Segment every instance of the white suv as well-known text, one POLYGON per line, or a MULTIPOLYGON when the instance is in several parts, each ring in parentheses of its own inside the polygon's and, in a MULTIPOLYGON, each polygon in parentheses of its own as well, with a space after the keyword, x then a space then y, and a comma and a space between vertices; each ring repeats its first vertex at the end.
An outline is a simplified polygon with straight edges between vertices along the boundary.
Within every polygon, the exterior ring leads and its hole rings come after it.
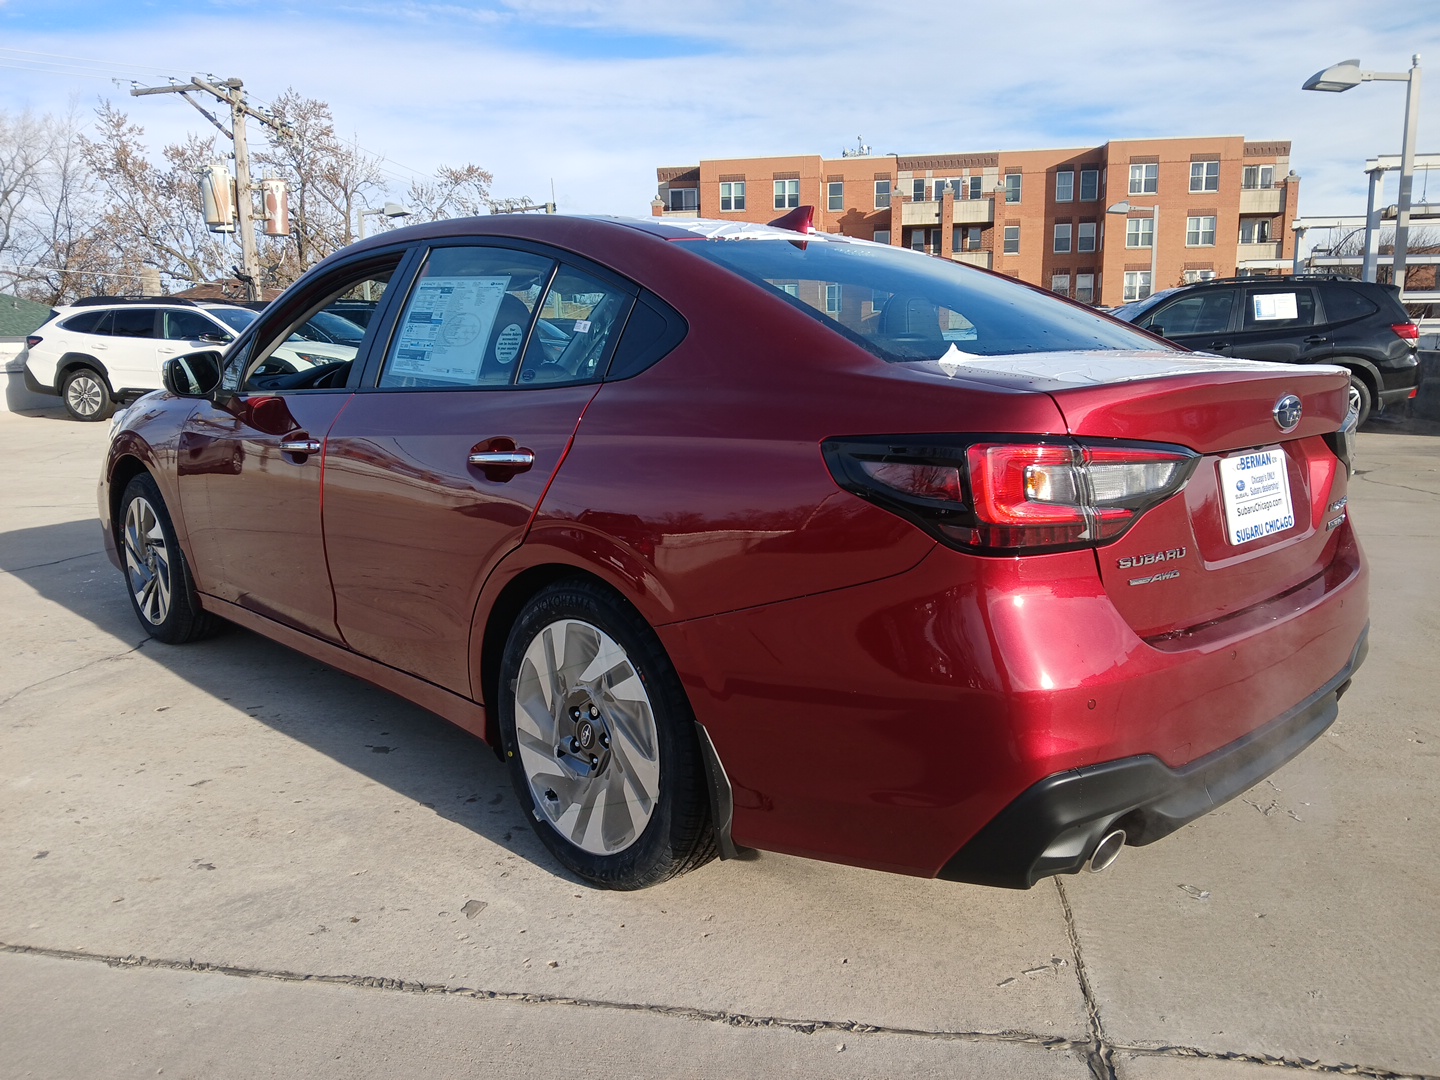
MULTIPOLYGON (((109 416, 117 402, 162 387, 161 370, 166 359, 204 348, 227 344, 257 317, 257 312, 232 305, 175 299, 126 300, 99 296, 56 309, 50 320, 28 337, 22 354, 27 388, 35 392, 59 395, 71 416, 80 421, 97 421, 109 416)), ((300 327, 281 357, 294 369, 354 357, 364 328, 325 312, 328 324, 300 327)))

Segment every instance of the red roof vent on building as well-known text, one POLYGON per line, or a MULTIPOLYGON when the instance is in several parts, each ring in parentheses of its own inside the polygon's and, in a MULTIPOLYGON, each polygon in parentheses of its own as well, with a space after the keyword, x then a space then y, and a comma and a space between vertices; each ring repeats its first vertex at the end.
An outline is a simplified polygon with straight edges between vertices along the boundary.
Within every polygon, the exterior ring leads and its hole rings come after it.
POLYGON ((813 205, 800 206, 786 214, 770 222, 769 226, 806 234, 816 232, 813 223, 815 209, 813 205))

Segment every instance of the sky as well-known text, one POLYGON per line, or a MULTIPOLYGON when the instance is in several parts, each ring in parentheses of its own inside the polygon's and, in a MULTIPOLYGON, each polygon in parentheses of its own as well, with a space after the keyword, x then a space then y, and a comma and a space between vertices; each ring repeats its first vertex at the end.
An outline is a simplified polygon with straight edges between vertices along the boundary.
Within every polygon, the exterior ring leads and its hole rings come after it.
MULTIPOLYGON (((1418 150, 1440 152, 1440 1, 1382 4, 1343 0, 1193 0, 1185 4, 1025 0, 902 4, 838 0, 449 0, 293 4, 285 0, 0 0, 0 110, 90 113, 108 97, 144 128, 152 150, 209 126, 177 96, 129 97, 131 84, 156 85, 197 74, 242 78, 252 101, 263 104, 290 88, 331 104, 338 133, 379 157, 398 197, 412 178, 446 164, 477 163, 494 174, 494 195, 557 201, 562 212, 648 215, 659 166, 692 165, 703 159, 802 153, 835 157, 862 138, 877 153, 917 154, 1096 145, 1109 139, 1240 134, 1254 140, 1289 139, 1305 216, 1364 214, 1366 157, 1400 151, 1405 84, 1367 83, 1342 94, 1302 92, 1301 82, 1328 64, 1356 56, 1367 69, 1402 72, 1416 51, 1437 66, 1422 85, 1418 150)), ((1429 193, 1424 174, 1417 174, 1415 196, 1429 193)), ((1431 199, 1440 202, 1440 170, 1431 199)))

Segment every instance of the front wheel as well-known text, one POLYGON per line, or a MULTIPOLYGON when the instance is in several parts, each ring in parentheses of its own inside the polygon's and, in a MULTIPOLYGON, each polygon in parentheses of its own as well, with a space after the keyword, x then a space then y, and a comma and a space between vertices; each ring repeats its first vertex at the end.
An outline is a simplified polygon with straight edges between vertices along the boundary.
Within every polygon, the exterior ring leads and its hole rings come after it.
POLYGON ((121 499, 119 545, 132 607, 143 628, 154 638, 169 644, 181 644, 210 634, 216 626, 215 618, 201 609, 189 568, 177 542, 175 532, 157 484, 148 473, 140 473, 129 482, 121 499))
POLYGON ((716 854, 693 716, 679 679, 653 631, 636 612, 602 585, 578 580, 549 586, 530 601, 512 629, 503 656, 500 677, 499 726, 507 767, 519 800, 544 844, 571 872, 595 885, 621 890, 650 886, 705 863, 716 854))
POLYGON ((62 398, 65 408, 74 419, 84 422, 96 422, 104 419, 111 414, 114 405, 109 388, 104 378, 91 368, 81 367, 74 370, 66 376, 62 389, 62 398))

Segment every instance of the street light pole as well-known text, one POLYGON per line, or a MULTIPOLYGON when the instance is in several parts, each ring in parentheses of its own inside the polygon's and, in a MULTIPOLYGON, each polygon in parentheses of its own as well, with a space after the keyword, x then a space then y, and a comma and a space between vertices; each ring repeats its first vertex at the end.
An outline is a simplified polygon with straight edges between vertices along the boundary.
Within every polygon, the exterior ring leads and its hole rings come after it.
MULTIPOLYGON (((387 201, 381 209, 362 209, 358 211, 357 216, 358 235, 357 242, 365 240, 365 217, 370 216, 383 216, 394 219, 412 215, 413 211, 402 205, 392 201, 387 201)), ((371 283, 367 279, 362 286, 363 299, 367 301, 371 300, 371 283)))
MULTIPOLYGON (((1148 295, 1152 295, 1156 290, 1158 267, 1158 229, 1159 207, 1157 203, 1148 208, 1142 207, 1132 207, 1128 200, 1107 207, 1107 213, 1128 217, 1132 210, 1139 211, 1149 210, 1152 221, 1150 286, 1148 295)), ((1136 299, 1145 299, 1137 295, 1136 299)))

